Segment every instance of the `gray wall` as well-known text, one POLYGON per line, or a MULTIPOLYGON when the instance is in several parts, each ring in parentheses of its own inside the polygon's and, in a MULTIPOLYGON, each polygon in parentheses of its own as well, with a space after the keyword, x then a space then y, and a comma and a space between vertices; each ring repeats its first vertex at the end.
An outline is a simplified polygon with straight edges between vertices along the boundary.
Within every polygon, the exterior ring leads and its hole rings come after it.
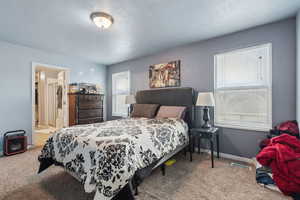
POLYGON ((297 114, 296 112, 297 117, 296 117, 299 122, 300 120, 300 11, 298 11, 296 19, 296 37, 297 47, 296 45, 297 51, 297 56, 296 54, 297 59, 296 72, 297 75, 296 82, 297 80, 296 87, 297 93, 296 91, 297 96, 296 100, 296 104, 297 114))
POLYGON ((70 57, 46 52, 22 46, 20 46, 0 41, 0 90, 1 94, 0 103, 0 154, 1 154, 3 145, 2 144, 2 137, 4 133, 9 130, 24 129, 26 130, 30 137, 29 143, 31 143, 32 123, 32 68, 31 63, 34 62, 65 67, 71 69, 70 80, 72 82, 80 82, 99 83, 106 89, 106 66, 88 62, 78 58, 70 57))
MULTIPOLYGON (((131 87, 132 92, 136 92, 137 90, 148 89, 148 70, 150 65, 179 59, 181 60, 181 75, 182 86, 192 87, 199 91, 213 91, 213 58, 214 54, 228 50, 240 48, 266 43, 272 43, 273 47, 273 125, 285 120, 295 119, 296 115, 296 33, 296 20, 290 19, 262 26, 217 38, 191 44, 179 47, 150 56, 140 58, 109 66, 107 71, 108 87, 107 115, 108 119, 112 119, 111 112, 111 77, 112 73, 126 70, 130 70, 131 74, 131 87)), ((258 144, 266 135, 266 133, 253 131, 221 128, 221 141, 220 148, 222 152, 239 156, 247 157, 251 157, 255 156, 258 150, 258 144)))

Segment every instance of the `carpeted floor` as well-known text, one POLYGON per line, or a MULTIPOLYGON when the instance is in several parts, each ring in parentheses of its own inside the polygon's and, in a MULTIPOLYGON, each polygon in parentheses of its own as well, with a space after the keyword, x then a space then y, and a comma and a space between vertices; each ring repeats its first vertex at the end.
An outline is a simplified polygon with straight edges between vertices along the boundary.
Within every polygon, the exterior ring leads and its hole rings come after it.
MULTIPOLYGON (((136 200, 247 200, 272 200, 291 199, 276 192, 270 191, 257 185, 255 181, 255 171, 243 168, 233 167, 230 166, 230 161, 222 159, 216 161, 215 168, 211 169, 209 156, 205 154, 194 154, 195 160, 191 163, 182 155, 178 155, 176 164, 167 168, 165 178, 161 175, 160 170, 155 170, 151 176, 147 178, 139 188, 140 193, 136 200)), ((37 174, 38 164, 37 157, 39 153, 40 149, 35 149, 22 154, 10 157, 6 157, 0 158, 0 200, 93 200, 93 194, 88 194, 84 192, 83 186, 72 177, 59 167, 52 167, 39 175, 37 174)))

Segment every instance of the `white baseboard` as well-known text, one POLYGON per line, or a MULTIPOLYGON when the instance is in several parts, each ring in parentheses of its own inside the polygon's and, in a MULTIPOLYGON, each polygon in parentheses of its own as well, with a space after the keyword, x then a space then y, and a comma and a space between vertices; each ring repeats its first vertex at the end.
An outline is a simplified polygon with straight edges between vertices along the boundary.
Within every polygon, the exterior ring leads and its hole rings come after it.
POLYGON ((27 145, 27 149, 33 149, 35 146, 31 144, 29 145, 27 145))
MULTIPOLYGON (((221 158, 223 158, 237 161, 244 162, 250 164, 254 164, 254 160, 249 158, 237 156, 235 155, 223 153, 219 152, 221 153, 219 154, 221 158)), ((206 153, 210 154, 210 150, 208 149, 202 149, 201 147, 200 151, 206 153)), ((36 146, 32 145, 28 145, 27 148, 30 149, 34 148, 36 146)), ((0 152, 0 156, 3 156, 4 155, 3 152, 0 152)), ((214 151, 214 155, 217 156, 217 152, 214 151)), ((199 151, 198 150, 198 148, 195 148, 195 152, 199 151)))
MULTIPOLYGON (((249 164, 253 164, 253 159, 248 158, 244 157, 242 157, 230 154, 223 153, 219 152, 221 153, 219 154, 221 158, 223 158, 237 161, 244 162, 249 164)), ((200 152, 201 152, 209 153, 210 155, 210 150, 208 149, 202 149, 201 147, 200 152)), ((214 151, 214 155, 217 156, 217 152, 214 151)), ((195 148, 196 153, 198 150, 198 148, 195 148)))

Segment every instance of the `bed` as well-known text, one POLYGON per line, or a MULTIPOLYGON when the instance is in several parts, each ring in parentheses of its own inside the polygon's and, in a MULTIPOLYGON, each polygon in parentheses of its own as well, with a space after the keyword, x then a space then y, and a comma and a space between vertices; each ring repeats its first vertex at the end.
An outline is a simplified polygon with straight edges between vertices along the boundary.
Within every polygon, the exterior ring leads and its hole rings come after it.
POLYGON ((169 106, 187 106, 186 114, 184 120, 172 118, 163 119, 129 118, 110 121, 102 123, 75 126, 62 129, 56 132, 47 142, 43 148, 39 157, 40 165, 39 173, 46 169, 53 164, 63 166, 68 172, 82 183, 86 192, 91 192, 95 191, 95 200, 105 200, 113 199, 117 195, 126 187, 137 185, 136 177, 142 177, 147 175, 151 171, 159 166, 163 166, 165 161, 179 152, 189 146, 189 128, 191 124, 193 116, 193 106, 194 92, 192 88, 175 88, 171 89, 145 90, 137 92, 136 97, 137 104, 157 104, 169 106))

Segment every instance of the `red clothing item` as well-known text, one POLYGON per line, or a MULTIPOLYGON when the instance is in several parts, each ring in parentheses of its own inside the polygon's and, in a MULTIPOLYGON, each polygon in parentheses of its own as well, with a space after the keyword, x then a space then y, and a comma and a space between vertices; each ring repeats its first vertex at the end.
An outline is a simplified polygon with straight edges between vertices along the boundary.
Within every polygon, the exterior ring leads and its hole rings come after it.
POLYGON ((261 165, 271 167, 273 175, 273 179, 276 184, 281 191, 286 195, 291 195, 294 193, 300 193, 300 140, 293 136, 286 134, 282 134, 282 135, 272 138, 267 146, 256 156, 257 160, 261 165))

